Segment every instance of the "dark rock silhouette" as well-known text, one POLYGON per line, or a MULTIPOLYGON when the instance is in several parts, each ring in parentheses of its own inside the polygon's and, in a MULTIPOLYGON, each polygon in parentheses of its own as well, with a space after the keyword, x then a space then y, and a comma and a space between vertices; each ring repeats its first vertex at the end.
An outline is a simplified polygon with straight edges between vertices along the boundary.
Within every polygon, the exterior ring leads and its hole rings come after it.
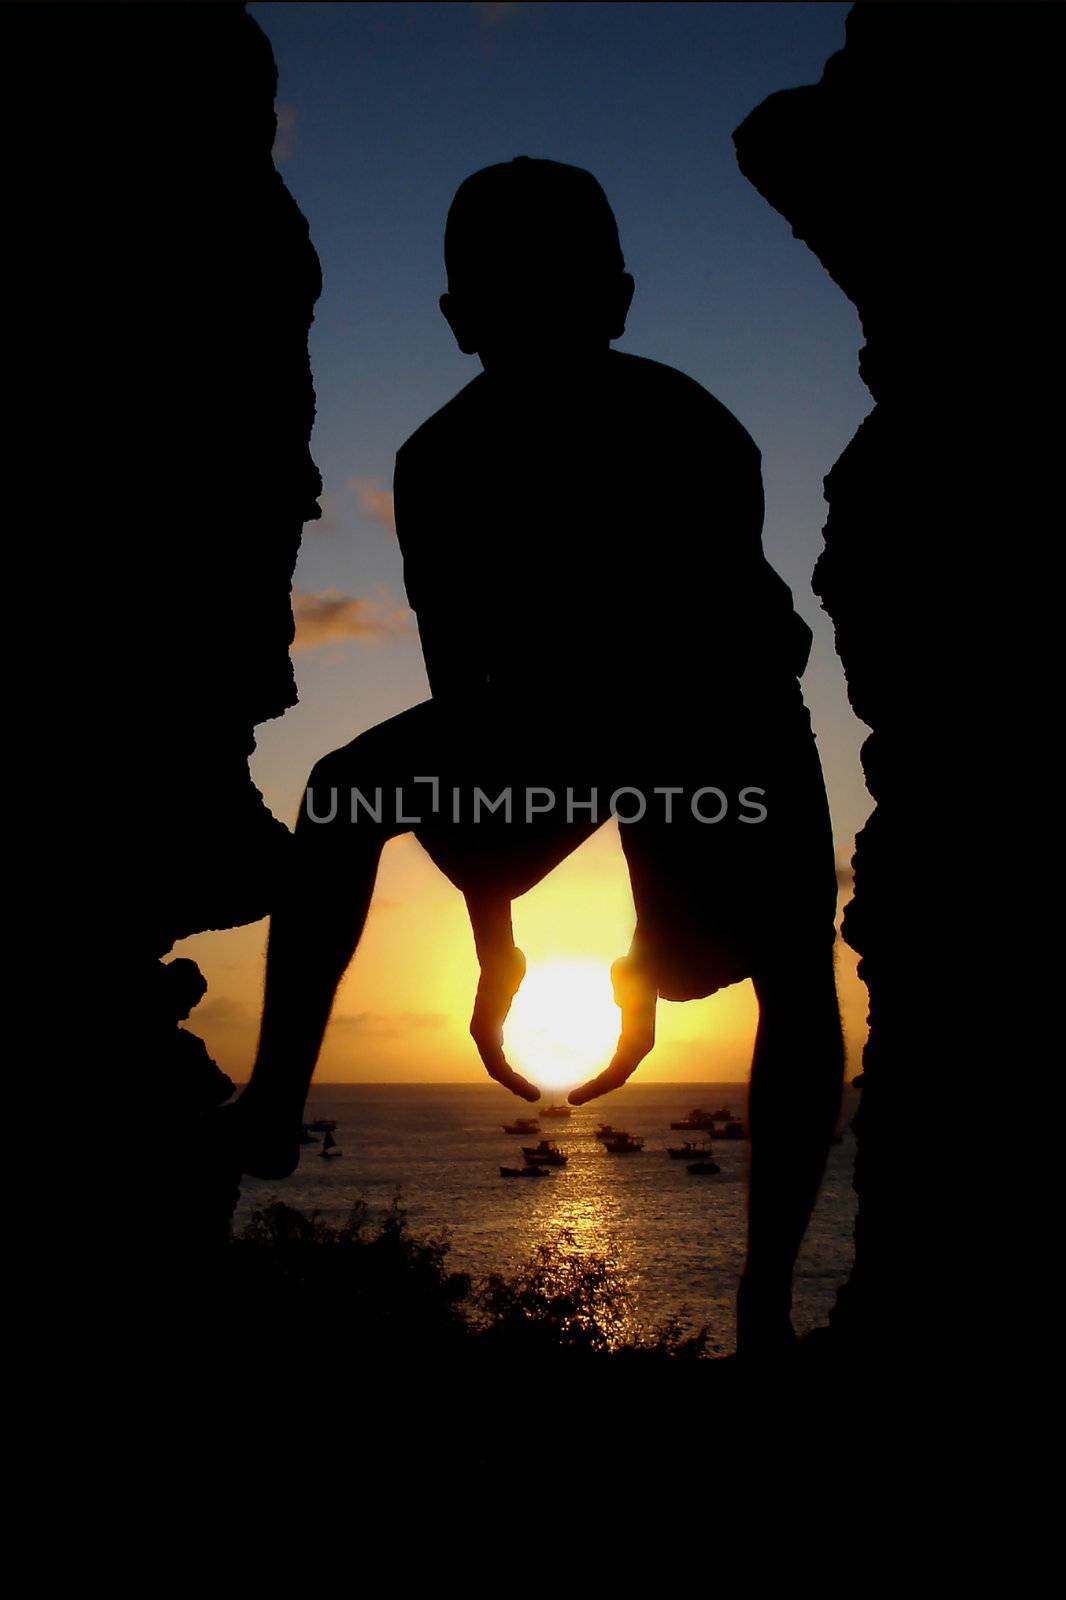
MULTIPOLYGON (((29 248, 34 297, 11 310, 34 329, 34 381, 14 393, 41 432, 43 472, 17 461, 63 554, 78 666, 62 728, 61 822, 87 885, 76 902, 82 931, 108 948, 110 982, 124 1004, 116 1052, 91 1079, 91 1095, 136 1116, 138 1140, 122 1177, 118 1232, 150 1210, 158 1256, 179 1236, 199 1248, 229 1207, 232 1180, 193 1148, 168 1102, 160 1029, 176 1029, 159 958, 184 934, 253 921, 269 913, 291 835, 265 808, 247 772, 256 726, 294 704, 289 586, 304 521, 315 516, 319 478, 307 448, 314 405, 306 342, 320 275, 305 223, 271 163, 275 71, 267 39, 239 6, 5 6, 22 180, 36 193, 15 255, 29 248), (159 1218, 171 1193, 195 1200, 159 1218), (43 389, 55 424, 39 426, 43 389)), ((1044 396, 1058 309, 1048 211, 1060 183, 1060 7, 859 5, 820 85, 774 95, 737 133, 740 165, 860 308, 866 337, 861 370, 878 404, 828 478, 830 516, 816 586, 833 618, 854 709, 872 728, 863 763, 878 808, 860 839, 845 935, 860 952, 873 1015, 860 1121, 858 1260, 844 1323, 914 1339, 915 1292, 971 1320, 981 1258, 995 1256, 994 1208, 974 1186, 974 1131, 994 1073, 1017 1059, 1017 926, 1004 911, 1022 850, 987 795, 990 763, 1001 787, 1018 777, 1032 680, 1012 652, 1036 606, 1038 544, 1050 522, 1044 396), (924 1104, 930 1142, 915 1141, 914 1106, 924 1104)), ((75 902, 71 884, 60 877, 49 913, 75 902)), ((89 1032, 92 1013, 75 1007, 75 1028, 89 1032)))
POLYGON ((934 1334, 969 1337, 980 1283, 997 1251, 994 1211, 975 1191, 972 1159, 980 1103, 1017 1055, 1017 994, 1003 987, 1005 950, 1018 936, 1017 836, 1008 828, 1009 791, 1024 771, 1028 720, 1041 685, 1023 641, 1038 582, 1029 550, 1054 518, 1046 421, 1048 340, 1059 320, 1060 287, 1051 285, 1050 210, 1061 170, 1061 7, 858 4, 848 16, 846 47, 829 61, 820 84, 773 95, 734 134, 740 168, 814 252, 860 312, 865 339, 859 369, 877 404, 825 480, 829 514, 814 585, 834 623, 852 706, 872 730, 861 759, 876 809, 857 841, 854 894, 842 924, 869 989, 871 1032, 865 1055, 856 1185, 860 1200, 855 1273, 838 1309, 837 1328, 889 1338, 901 1351, 934 1334), (993 817, 988 782, 1002 805, 993 817))
MULTIPOLYGON (((41 444, 41 465, 25 472, 39 500, 43 559, 56 562, 71 646, 55 746, 59 806, 47 861, 57 880, 49 915, 76 904, 81 931, 107 953, 108 991, 123 1017, 89 1082, 107 1126, 90 1162, 94 1187, 124 1152, 122 1211, 136 1210, 147 1194, 212 1187, 211 1162, 178 1139, 159 1028, 176 1029, 158 964, 177 938, 266 916, 292 835, 268 810, 248 771, 257 726, 295 704, 290 586, 304 521, 316 517, 320 478, 308 450, 315 403, 306 342, 321 275, 306 223, 273 164, 276 71, 267 38, 240 5, 8 6, 2 19, 30 182, 30 308, 14 312, 33 329, 32 382, 24 409, 41 444)), ((96 1054, 90 1006, 100 1002, 102 972, 85 962, 85 992, 71 1008, 76 1055, 96 1054)), ((174 1228, 189 1234, 189 1212, 179 1206, 174 1228)))

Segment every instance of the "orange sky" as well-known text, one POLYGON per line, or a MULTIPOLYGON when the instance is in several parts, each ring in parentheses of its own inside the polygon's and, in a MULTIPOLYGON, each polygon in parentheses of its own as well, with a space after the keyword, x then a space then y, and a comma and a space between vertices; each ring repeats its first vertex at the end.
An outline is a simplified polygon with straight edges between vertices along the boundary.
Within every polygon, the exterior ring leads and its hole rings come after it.
MULTIPOLYGON (((275 158, 310 225, 325 279, 309 341, 318 405, 311 450, 324 478, 323 517, 306 527, 296 573, 298 707, 258 729, 252 772, 274 814, 293 824, 308 771, 319 757, 428 695, 421 651, 405 599, 389 489, 396 449, 413 429, 476 375, 477 359, 460 354, 439 310, 444 216, 458 181, 471 171, 523 151, 589 167, 606 186, 637 288, 621 348, 680 368, 716 394, 751 432, 762 452, 767 513, 763 547, 816 636, 804 686, 821 752, 841 864, 871 807, 858 762, 865 730, 849 709, 830 624, 810 589, 825 516, 822 479, 872 404, 856 367, 863 336, 854 307, 737 169, 731 131, 771 91, 815 79, 842 40, 846 5, 541 6, 499 8, 489 29, 485 7, 307 6, 253 5, 278 59, 281 134, 275 158)), ((318 1081, 477 1080, 483 1071, 465 1031, 477 970, 463 902, 410 837, 387 846, 364 942, 342 987, 318 1070, 318 1081)), ((569 956, 606 970, 627 946, 634 914, 615 824, 609 824, 515 907, 516 936, 531 964, 569 956)), ((173 953, 193 956, 209 981, 208 996, 189 1020, 225 1071, 243 1081, 254 1057, 267 923, 183 940, 173 953)), ((658 1048, 639 1070, 644 1081, 746 1079, 757 1015, 750 983, 705 1001, 660 1005, 658 1048)), ((838 976, 852 1074, 858 1069, 867 1005, 851 951, 838 942, 838 976)))
MULTIPOLYGON (((387 845, 365 936, 340 990, 315 1081, 476 1081, 485 1075, 465 1030, 478 973, 463 900, 410 836, 387 845)), ((610 961, 626 950, 633 925, 633 907, 616 824, 610 822, 514 907, 516 940, 527 956, 531 979, 538 966, 559 959, 580 961, 575 977, 600 974, 600 994, 588 993, 588 1010, 600 1009, 610 961)), ((741 1081, 748 1076, 757 1012, 751 983, 743 983, 700 1002, 660 1003, 657 1046, 639 1070, 638 1081, 741 1081)), ((237 1082, 246 1078, 254 1052, 267 926, 265 921, 249 927, 186 939, 173 952, 196 958, 210 985, 207 999, 191 1015, 188 1026, 203 1037, 216 1060, 237 1082)), ((857 1070, 865 1031, 866 991, 855 975, 855 955, 838 940, 838 977, 849 1052, 849 1073, 857 1070)), ((550 1050, 544 1060, 514 1061, 548 1089, 550 1050)), ((606 1065, 607 1056, 589 1057, 583 1077, 606 1065)))

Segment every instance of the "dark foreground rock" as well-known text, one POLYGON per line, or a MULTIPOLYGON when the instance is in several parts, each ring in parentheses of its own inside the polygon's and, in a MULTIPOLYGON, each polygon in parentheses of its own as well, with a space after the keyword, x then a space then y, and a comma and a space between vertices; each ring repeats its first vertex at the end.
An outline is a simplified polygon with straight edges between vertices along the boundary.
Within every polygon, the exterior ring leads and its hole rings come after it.
POLYGON ((859 4, 848 14, 846 47, 828 62, 821 83, 772 95, 735 132, 739 166, 858 307, 865 337, 859 368, 877 404, 825 480, 829 514, 814 585, 833 621, 853 709, 872 729, 861 758, 876 809, 857 841, 854 894, 843 923, 871 995, 856 1182, 860 1197, 856 1268, 836 1325, 904 1352, 940 1336, 959 1352, 1001 1339, 1023 1268, 1021 1240, 1010 1231, 1027 1178, 1002 1164, 1025 1159, 1025 1127, 1011 1103, 1022 1073, 1046 1052, 1046 1040, 1028 1033, 1016 985, 1038 925, 1061 912, 1038 894, 1028 866, 1030 832, 1058 834, 1057 809, 1022 799, 1052 712, 1046 663, 1038 652, 1055 636, 1042 605, 1046 542, 1056 514, 1053 386, 1061 381, 1061 285, 1055 282, 1051 238, 1062 156, 1060 71, 1063 9, 1052 6, 859 4))

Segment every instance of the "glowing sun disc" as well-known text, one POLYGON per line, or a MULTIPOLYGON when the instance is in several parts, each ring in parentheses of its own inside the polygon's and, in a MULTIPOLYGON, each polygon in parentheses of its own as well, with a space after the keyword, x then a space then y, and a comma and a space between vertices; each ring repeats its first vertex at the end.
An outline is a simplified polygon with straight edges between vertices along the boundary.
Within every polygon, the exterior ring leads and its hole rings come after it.
POLYGON ((530 966, 504 1027, 504 1046, 510 1062, 542 1088, 569 1088, 600 1071, 608 1064, 620 1032, 620 1014, 614 1002, 609 971, 591 960, 559 957, 530 966))

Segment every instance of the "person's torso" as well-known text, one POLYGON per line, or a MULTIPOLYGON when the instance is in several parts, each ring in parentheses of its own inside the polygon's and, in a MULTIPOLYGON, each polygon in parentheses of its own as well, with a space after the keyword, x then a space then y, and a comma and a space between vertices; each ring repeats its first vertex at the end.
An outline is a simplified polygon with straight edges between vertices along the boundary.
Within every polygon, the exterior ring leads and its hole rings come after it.
POLYGON ((434 515, 432 564, 439 583, 455 585, 457 609, 482 636, 489 679, 503 690, 575 707, 613 695, 621 707, 670 709, 682 718, 726 693, 738 699, 758 676, 783 677, 767 664, 782 622, 736 565, 734 524, 741 513, 761 518, 761 507, 740 506, 750 480, 758 494, 758 453, 742 426, 700 386, 669 367, 611 350, 599 365, 573 378, 562 372, 556 391, 533 397, 484 373, 417 436, 419 469, 431 483, 434 515))

